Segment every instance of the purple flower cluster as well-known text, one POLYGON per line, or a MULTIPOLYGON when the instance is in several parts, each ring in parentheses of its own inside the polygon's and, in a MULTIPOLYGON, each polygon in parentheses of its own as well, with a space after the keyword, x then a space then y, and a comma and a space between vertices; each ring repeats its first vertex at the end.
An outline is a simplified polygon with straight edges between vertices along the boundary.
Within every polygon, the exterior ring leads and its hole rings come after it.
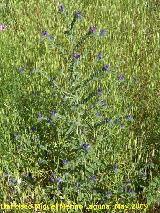
POLYGON ((108 64, 104 64, 102 68, 103 71, 108 71, 109 67, 109 65, 108 64))
POLYGON ((80 54, 78 53, 74 53, 73 56, 74 59, 80 59, 80 54))
POLYGON ((47 37, 48 36, 48 32, 46 31, 42 31, 41 34, 42 37, 47 37))
POLYGON ((89 147, 90 147, 89 144, 82 144, 82 148, 84 151, 88 151, 89 147))

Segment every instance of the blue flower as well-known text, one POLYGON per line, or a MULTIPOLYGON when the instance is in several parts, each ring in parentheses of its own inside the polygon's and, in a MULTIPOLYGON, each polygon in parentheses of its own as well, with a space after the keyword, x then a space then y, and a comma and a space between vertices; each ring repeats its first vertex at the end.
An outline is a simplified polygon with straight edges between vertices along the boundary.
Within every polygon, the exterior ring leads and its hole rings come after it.
POLYGON ((58 6, 58 11, 60 12, 64 12, 64 5, 62 4, 58 6))
POLYGON ((41 119, 43 116, 41 113, 38 113, 38 119, 41 119))
POLYGON ((113 171, 116 172, 117 172, 117 165, 115 163, 113 166, 113 171))
POLYGON ((51 177, 50 180, 51 182, 55 182, 55 178, 53 177, 51 177))
POLYGON ((96 179, 97 179, 95 175, 93 175, 92 177, 91 175, 91 180, 96 181, 96 179))
POLYGON ((102 94, 102 88, 99 87, 97 91, 97 93, 100 97, 102 94))
POLYGON ((32 126, 31 129, 32 131, 36 131, 36 127, 34 126, 32 126))
POLYGON ((105 100, 100 100, 100 103, 99 104, 103 107, 107 106, 107 104, 105 100))
POLYGON ((108 63, 107 65, 106 63, 104 66, 103 64, 102 70, 104 71, 108 71, 109 67, 108 63))
POLYGON ((79 59, 80 58, 80 54, 78 53, 74 53, 73 56, 74 59, 79 59))
POLYGON ((63 165, 66 165, 68 162, 68 160, 62 160, 63 165))
POLYGON ((108 191, 104 194, 106 194, 107 198, 110 198, 112 194, 110 191, 108 191))
POLYGON ((100 60, 102 59, 102 53, 100 51, 97 55, 97 59, 100 60))
POLYGON ((55 182, 56 180, 55 175, 56 174, 52 173, 50 179, 51 182, 55 182))
POLYGON ((127 194, 128 193, 134 194, 135 192, 132 188, 128 188, 127 190, 127 194))
POLYGON ((110 118, 105 118, 105 122, 107 123, 111 123, 112 121, 112 119, 110 118))
POLYGON ((41 34, 42 37, 47 37, 48 36, 48 32, 46 31, 42 31, 41 34))
POLYGON ((117 79, 121 81, 124 80, 124 74, 123 76, 122 74, 118 76, 117 79))
POLYGON ((51 111, 51 117, 55 117, 56 116, 56 112, 55 111, 51 111))
POLYGON ((100 36, 105 36, 107 32, 106 29, 102 29, 100 32, 100 36))
POLYGON ((63 181, 62 178, 59 177, 55 179, 57 183, 61 183, 63 181))
POLYGON ((89 149, 90 145, 88 144, 82 144, 82 148, 85 152, 86 151, 89 149))
POLYGON ((93 26, 89 28, 89 33, 91 34, 95 34, 97 30, 95 26, 93 26))
POLYGON ((74 17, 77 18, 81 17, 81 12, 80 11, 76 11, 75 13, 74 11, 74 17))

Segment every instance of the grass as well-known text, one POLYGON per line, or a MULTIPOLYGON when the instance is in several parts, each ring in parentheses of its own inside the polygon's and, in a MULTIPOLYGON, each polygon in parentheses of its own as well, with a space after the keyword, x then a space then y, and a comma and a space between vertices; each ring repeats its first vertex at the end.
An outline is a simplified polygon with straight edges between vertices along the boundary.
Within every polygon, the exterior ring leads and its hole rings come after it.
MULTIPOLYGON (((0 65, 1 69, 0 78, 1 85, 0 102, 0 149, 1 163, 0 198, 2 204, 38 204, 75 203, 83 206, 82 210, 65 209, 58 212, 87 212, 87 210, 85 206, 106 204, 110 205, 109 212, 124 212, 124 209, 129 208, 128 212, 133 212, 136 208, 143 212, 160 212, 160 148, 159 144, 160 132, 159 110, 160 106, 159 95, 159 26, 158 22, 160 5, 157 0, 139 1, 124 0, 120 1, 78 1, 63 1, 65 12, 58 12, 59 1, 15 1, 11 0, 0 2, 1 14, 1 24, 6 25, 6 29, 0 31, 1 61, 0 65), (73 12, 79 10, 82 17, 77 19, 70 35, 64 33, 69 27, 73 19, 73 12), (97 34, 84 37, 91 26, 96 26, 97 34), (72 59, 73 52, 80 53, 80 59, 72 59), (98 35, 103 28, 107 30, 106 36, 98 35), (40 35, 42 31, 48 31, 48 36, 40 35), (140 206, 132 206, 137 203, 144 204, 140 210, 140 206), (101 51, 102 59, 98 60, 97 55, 101 51), (108 69, 102 70, 102 66, 108 64, 108 69), (115 204, 127 205, 121 206, 115 210, 115 204)), ((105 212, 98 206, 99 210, 90 206, 88 212, 105 212)), ((39 212, 54 212, 52 209, 39 208, 39 212)), ((26 211, 35 212, 32 207, 26 211)))

